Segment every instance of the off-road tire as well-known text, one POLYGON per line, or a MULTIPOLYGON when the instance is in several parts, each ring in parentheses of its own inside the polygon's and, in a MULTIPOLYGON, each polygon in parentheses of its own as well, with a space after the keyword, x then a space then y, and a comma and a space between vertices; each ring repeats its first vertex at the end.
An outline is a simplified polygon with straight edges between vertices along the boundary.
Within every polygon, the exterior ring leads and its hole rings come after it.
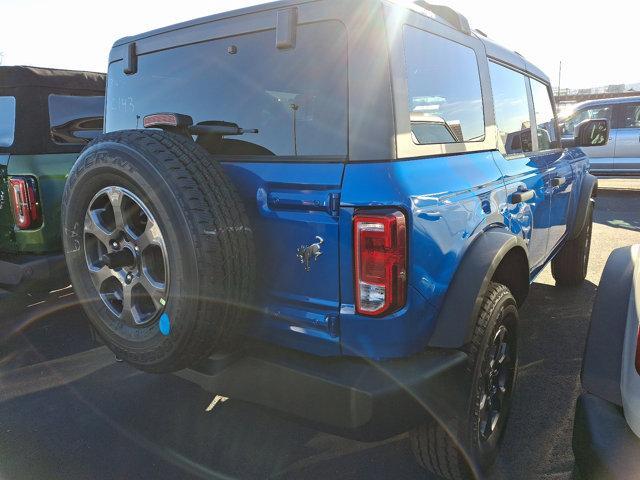
POLYGON ((492 338, 507 317, 514 343, 512 379, 508 390, 511 396, 515 387, 517 372, 517 333, 518 313, 516 301, 508 288, 504 285, 492 282, 489 286, 483 300, 469 349, 468 369, 472 376, 470 407, 466 418, 462 418, 457 421, 456 431, 447 431, 439 421, 433 419, 410 432, 410 441, 415 458, 423 468, 441 477, 451 480, 462 480, 476 478, 478 474, 486 473, 494 463, 498 452, 509 412, 509 402, 505 406, 504 416, 489 445, 480 445, 479 437, 480 419, 480 401, 482 394, 483 369, 486 365, 492 338), (453 439, 450 433, 458 439, 453 439))
POLYGON ((219 163, 188 137, 155 130, 131 130, 104 134, 88 145, 79 157, 70 173, 64 192, 62 220, 64 249, 71 279, 79 300, 96 330, 117 357, 145 371, 160 373, 176 371, 193 365, 216 351, 232 348, 241 336, 244 319, 253 294, 255 271, 254 248, 251 227, 242 202, 219 163), (85 250, 84 221, 91 201, 99 190, 114 185, 131 192, 141 199, 153 215, 166 243, 168 270, 171 274, 164 313, 171 321, 169 334, 162 332, 158 320, 143 326, 125 324, 107 308, 91 281, 85 250))
POLYGON ((591 199, 588 209, 586 222, 577 238, 570 239, 552 261, 551 268, 553 277, 556 281, 556 285, 561 286, 576 286, 581 284, 585 280, 588 270, 589 257, 591 244, 594 204, 591 199))

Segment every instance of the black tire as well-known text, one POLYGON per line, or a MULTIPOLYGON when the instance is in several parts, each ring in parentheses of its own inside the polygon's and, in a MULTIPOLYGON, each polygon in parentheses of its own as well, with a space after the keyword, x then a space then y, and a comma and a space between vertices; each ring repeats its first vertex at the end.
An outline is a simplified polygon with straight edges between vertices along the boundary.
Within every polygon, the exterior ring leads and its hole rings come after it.
POLYGON ((469 411, 466 418, 457 420, 457 431, 449 432, 435 419, 423 424, 410 433, 411 446, 418 463, 424 468, 441 477, 452 480, 459 480, 480 477, 491 468, 497 456, 510 410, 511 396, 515 387, 517 375, 517 339, 518 317, 517 303, 508 288, 498 283, 491 283, 485 295, 469 349, 469 370, 472 374, 472 385, 469 411), (510 360, 505 371, 504 382, 506 393, 501 402, 501 409, 494 428, 490 433, 485 427, 482 405, 487 383, 489 367, 496 353, 493 342, 504 328, 507 332, 505 336, 509 350, 507 354, 510 360))
POLYGON ((558 286, 576 286, 581 284, 585 279, 588 271, 588 267, 591 243, 594 203, 590 201, 587 214, 587 220, 580 234, 575 238, 568 241, 552 261, 552 275, 558 286))
MULTIPOLYGON (((254 285, 255 268, 254 249, 251 228, 241 200, 218 162, 189 138, 165 132, 133 130, 108 133, 94 140, 81 154, 70 173, 63 196, 63 242, 71 280, 80 301, 95 329, 118 357, 142 370, 159 373, 176 371, 192 365, 218 350, 229 348, 239 338, 247 305, 251 302, 254 285), (143 325, 127 323, 117 316, 100 297, 89 268, 89 250, 85 250, 94 238, 85 234, 85 217, 96 193, 112 187, 130 192, 147 208, 159 229, 165 250, 163 254, 166 297, 161 299, 162 311, 153 313, 153 318, 143 325)), ((141 252, 138 270, 143 271, 141 252)), ((132 240, 122 233, 123 242, 132 240)), ((103 251, 104 241, 97 248, 103 251)))

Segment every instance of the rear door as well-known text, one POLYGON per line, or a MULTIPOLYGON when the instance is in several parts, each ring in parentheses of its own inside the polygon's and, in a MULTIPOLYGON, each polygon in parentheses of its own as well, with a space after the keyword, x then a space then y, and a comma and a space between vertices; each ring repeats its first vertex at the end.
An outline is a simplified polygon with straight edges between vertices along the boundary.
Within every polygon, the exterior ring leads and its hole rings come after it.
POLYGON ((554 250, 566 233, 575 181, 574 162, 584 162, 584 159, 574 159, 562 154, 559 139, 556 119, 552 101, 552 95, 549 86, 534 78, 529 79, 531 89, 534 109, 538 143, 536 155, 544 159, 548 169, 547 177, 549 181, 546 194, 551 197, 550 204, 549 229, 547 251, 547 256, 554 250))
POLYGON ((497 164, 504 176, 509 202, 506 215, 513 231, 518 234, 522 234, 528 243, 530 265, 533 270, 542 264, 546 258, 547 254, 551 208, 550 181, 550 159, 545 155, 538 152, 538 138, 532 138, 531 127, 533 122, 532 105, 529 89, 529 79, 522 72, 490 60, 489 64, 494 101, 494 106, 500 143, 500 151, 493 153, 497 164), (517 196, 521 196, 521 201, 517 201, 517 196))
POLYGON ((614 106, 616 131, 614 167, 616 172, 625 173, 637 172, 640 171, 640 102, 622 104, 614 106))

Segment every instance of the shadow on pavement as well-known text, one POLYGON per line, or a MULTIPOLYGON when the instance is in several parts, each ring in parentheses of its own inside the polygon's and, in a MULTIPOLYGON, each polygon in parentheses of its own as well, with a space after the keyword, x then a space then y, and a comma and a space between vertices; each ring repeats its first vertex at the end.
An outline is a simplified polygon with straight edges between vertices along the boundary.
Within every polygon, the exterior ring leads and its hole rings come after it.
MULTIPOLYGON (((0 373, 0 384, 15 393, 0 398, 0 415, 4 432, 0 437, 0 450, 3 454, 0 476, 13 479, 30 478, 302 478, 426 478, 414 461, 406 435, 375 444, 358 443, 315 431, 268 411, 233 399, 206 414, 205 410, 213 396, 174 376, 154 376, 141 373, 124 364, 115 363, 108 349, 96 347, 82 315, 71 315, 75 305, 54 312, 24 333, 22 360, 0 373), (23 358, 41 359, 35 366, 23 358), (64 345, 72 337, 73 348, 64 345), (60 342, 56 352, 48 350, 60 342)), ((568 441, 574 402, 578 387, 578 376, 591 305, 596 287, 591 282, 575 289, 562 289, 534 283, 529 300, 522 312, 521 371, 511 420, 505 439, 505 445, 492 478, 533 478, 572 471, 573 461, 568 441)))
POLYGON ((0 372, 13 370, 25 366, 70 355, 91 349, 99 344, 77 302, 75 295, 70 288, 35 297, 12 295, 4 298, 0 306, 0 372))
POLYGON ((634 190, 601 190, 597 199, 597 208, 594 214, 594 222, 616 228, 620 228, 640 232, 640 191, 634 190))
POLYGON ((575 400, 580 389, 579 376, 592 307, 597 288, 593 283, 587 281, 578 288, 562 288, 534 282, 527 302, 521 312, 520 357, 520 371, 512 412, 494 477, 502 479, 521 478, 570 478, 574 463, 571 445, 575 400))

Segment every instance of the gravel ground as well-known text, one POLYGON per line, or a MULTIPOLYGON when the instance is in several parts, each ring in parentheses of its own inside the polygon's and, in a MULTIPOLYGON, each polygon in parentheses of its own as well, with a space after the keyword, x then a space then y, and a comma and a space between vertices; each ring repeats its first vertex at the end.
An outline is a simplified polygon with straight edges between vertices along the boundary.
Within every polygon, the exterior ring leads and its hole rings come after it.
MULTIPOLYGON (((62 291, 32 306, 21 314, 4 314, 2 332, 23 331, 0 350, 0 475, 3 480, 39 478, 57 479, 92 478, 275 478, 348 479, 377 478, 412 479, 427 478, 414 463, 406 435, 375 444, 358 443, 308 429, 259 408, 232 399, 210 413, 204 411, 212 396, 174 376, 147 376, 113 360, 112 355, 93 338, 69 291, 62 291)), ((492 479, 570 479, 573 466, 571 435, 575 399, 579 391, 579 372, 593 298, 607 257, 614 248, 640 242, 640 180, 614 179, 601 181, 602 192, 597 204, 588 280, 577 289, 556 289, 548 267, 539 277, 521 314, 522 324, 520 376, 504 446, 492 479)))

